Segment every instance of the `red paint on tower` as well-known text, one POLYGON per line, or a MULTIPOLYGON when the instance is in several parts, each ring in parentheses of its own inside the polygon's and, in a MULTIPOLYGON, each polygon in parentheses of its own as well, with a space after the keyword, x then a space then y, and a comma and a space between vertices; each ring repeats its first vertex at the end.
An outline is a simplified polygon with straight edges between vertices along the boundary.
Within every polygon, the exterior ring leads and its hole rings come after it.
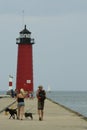
POLYGON ((19 90, 22 88, 27 91, 33 91, 33 57, 32 46, 34 43, 34 39, 31 39, 30 34, 31 36, 31 32, 30 32, 26 29, 26 25, 24 29, 24 30, 20 32, 20 36, 17 40, 18 48, 17 67, 16 83, 16 89, 19 90))

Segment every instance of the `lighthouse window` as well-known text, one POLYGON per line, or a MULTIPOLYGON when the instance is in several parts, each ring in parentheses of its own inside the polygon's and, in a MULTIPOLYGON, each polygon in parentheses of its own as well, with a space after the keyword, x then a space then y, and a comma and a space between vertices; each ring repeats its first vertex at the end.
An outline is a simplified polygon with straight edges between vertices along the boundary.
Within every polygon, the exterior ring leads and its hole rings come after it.
POLYGON ((30 34, 25 34, 26 39, 27 38, 30 38, 30 34))
POLYGON ((23 38, 23 34, 20 34, 20 38, 23 38))
POLYGON ((28 38, 30 38, 30 34, 27 34, 28 38))
POLYGON ((18 44, 20 42, 20 38, 17 38, 16 41, 18 44))
POLYGON ((30 38, 30 34, 20 34, 20 38, 30 38))
POLYGON ((28 38, 28 35, 26 34, 24 34, 24 38, 28 38))

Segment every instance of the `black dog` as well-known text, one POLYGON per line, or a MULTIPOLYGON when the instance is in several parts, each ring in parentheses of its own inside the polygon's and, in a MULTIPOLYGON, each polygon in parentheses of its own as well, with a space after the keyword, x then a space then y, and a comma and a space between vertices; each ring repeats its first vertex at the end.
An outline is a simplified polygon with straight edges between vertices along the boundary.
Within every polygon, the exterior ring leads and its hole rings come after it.
POLYGON ((6 108, 5 111, 5 112, 9 112, 10 115, 9 120, 12 116, 13 119, 15 119, 15 114, 17 118, 17 110, 15 109, 6 108))
POLYGON ((33 118, 32 113, 29 113, 25 112, 24 116, 25 114, 25 118, 26 118, 30 117, 33 121, 33 118))

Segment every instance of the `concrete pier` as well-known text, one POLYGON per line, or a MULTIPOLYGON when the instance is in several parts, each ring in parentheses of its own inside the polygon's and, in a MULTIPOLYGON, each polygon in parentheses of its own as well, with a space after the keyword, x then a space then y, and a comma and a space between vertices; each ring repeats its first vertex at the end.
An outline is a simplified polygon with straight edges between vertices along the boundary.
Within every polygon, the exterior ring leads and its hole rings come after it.
MULTIPOLYGON (((6 115, 4 111, 0 114, 0 129, 3 130, 34 130, 65 130, 83 130, 87 129, 87 123, 86 119, 82 118, 84 117, 80 115, 75 113, 74 112, 59 105, 47 99, 46 100, 45 102, 44 117, 43 121, 39 121, 38 119, 37 108, 37 100, 36 98, 34 99, 25 99, 25 111, 28 111, 33 113, 33 120, 29 119, 25 119, 25 116, 24 119, 25 120, 9 119, 9 114, 6 115)), ((0 110, 1 110, 10 104, 15 101, 15 99, 9 98, 4 98, 0 99, 0 110)), ((16 105, 16 103, 11 106, 13 108, 18 107, 16 105)))

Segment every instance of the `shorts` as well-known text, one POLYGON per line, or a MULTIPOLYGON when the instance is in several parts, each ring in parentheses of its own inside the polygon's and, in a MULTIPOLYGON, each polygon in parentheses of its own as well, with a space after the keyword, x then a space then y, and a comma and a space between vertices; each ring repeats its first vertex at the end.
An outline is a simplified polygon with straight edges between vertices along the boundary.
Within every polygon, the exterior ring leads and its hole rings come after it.
POLYGON ((44 108, 44 100, 43 102, 39 101, 38 102, 38 110, 43 110, 44 108))
POLYGON ((25 103, 23 102, 19 102, 18 105, 18 107, 25 106, 25 103))

